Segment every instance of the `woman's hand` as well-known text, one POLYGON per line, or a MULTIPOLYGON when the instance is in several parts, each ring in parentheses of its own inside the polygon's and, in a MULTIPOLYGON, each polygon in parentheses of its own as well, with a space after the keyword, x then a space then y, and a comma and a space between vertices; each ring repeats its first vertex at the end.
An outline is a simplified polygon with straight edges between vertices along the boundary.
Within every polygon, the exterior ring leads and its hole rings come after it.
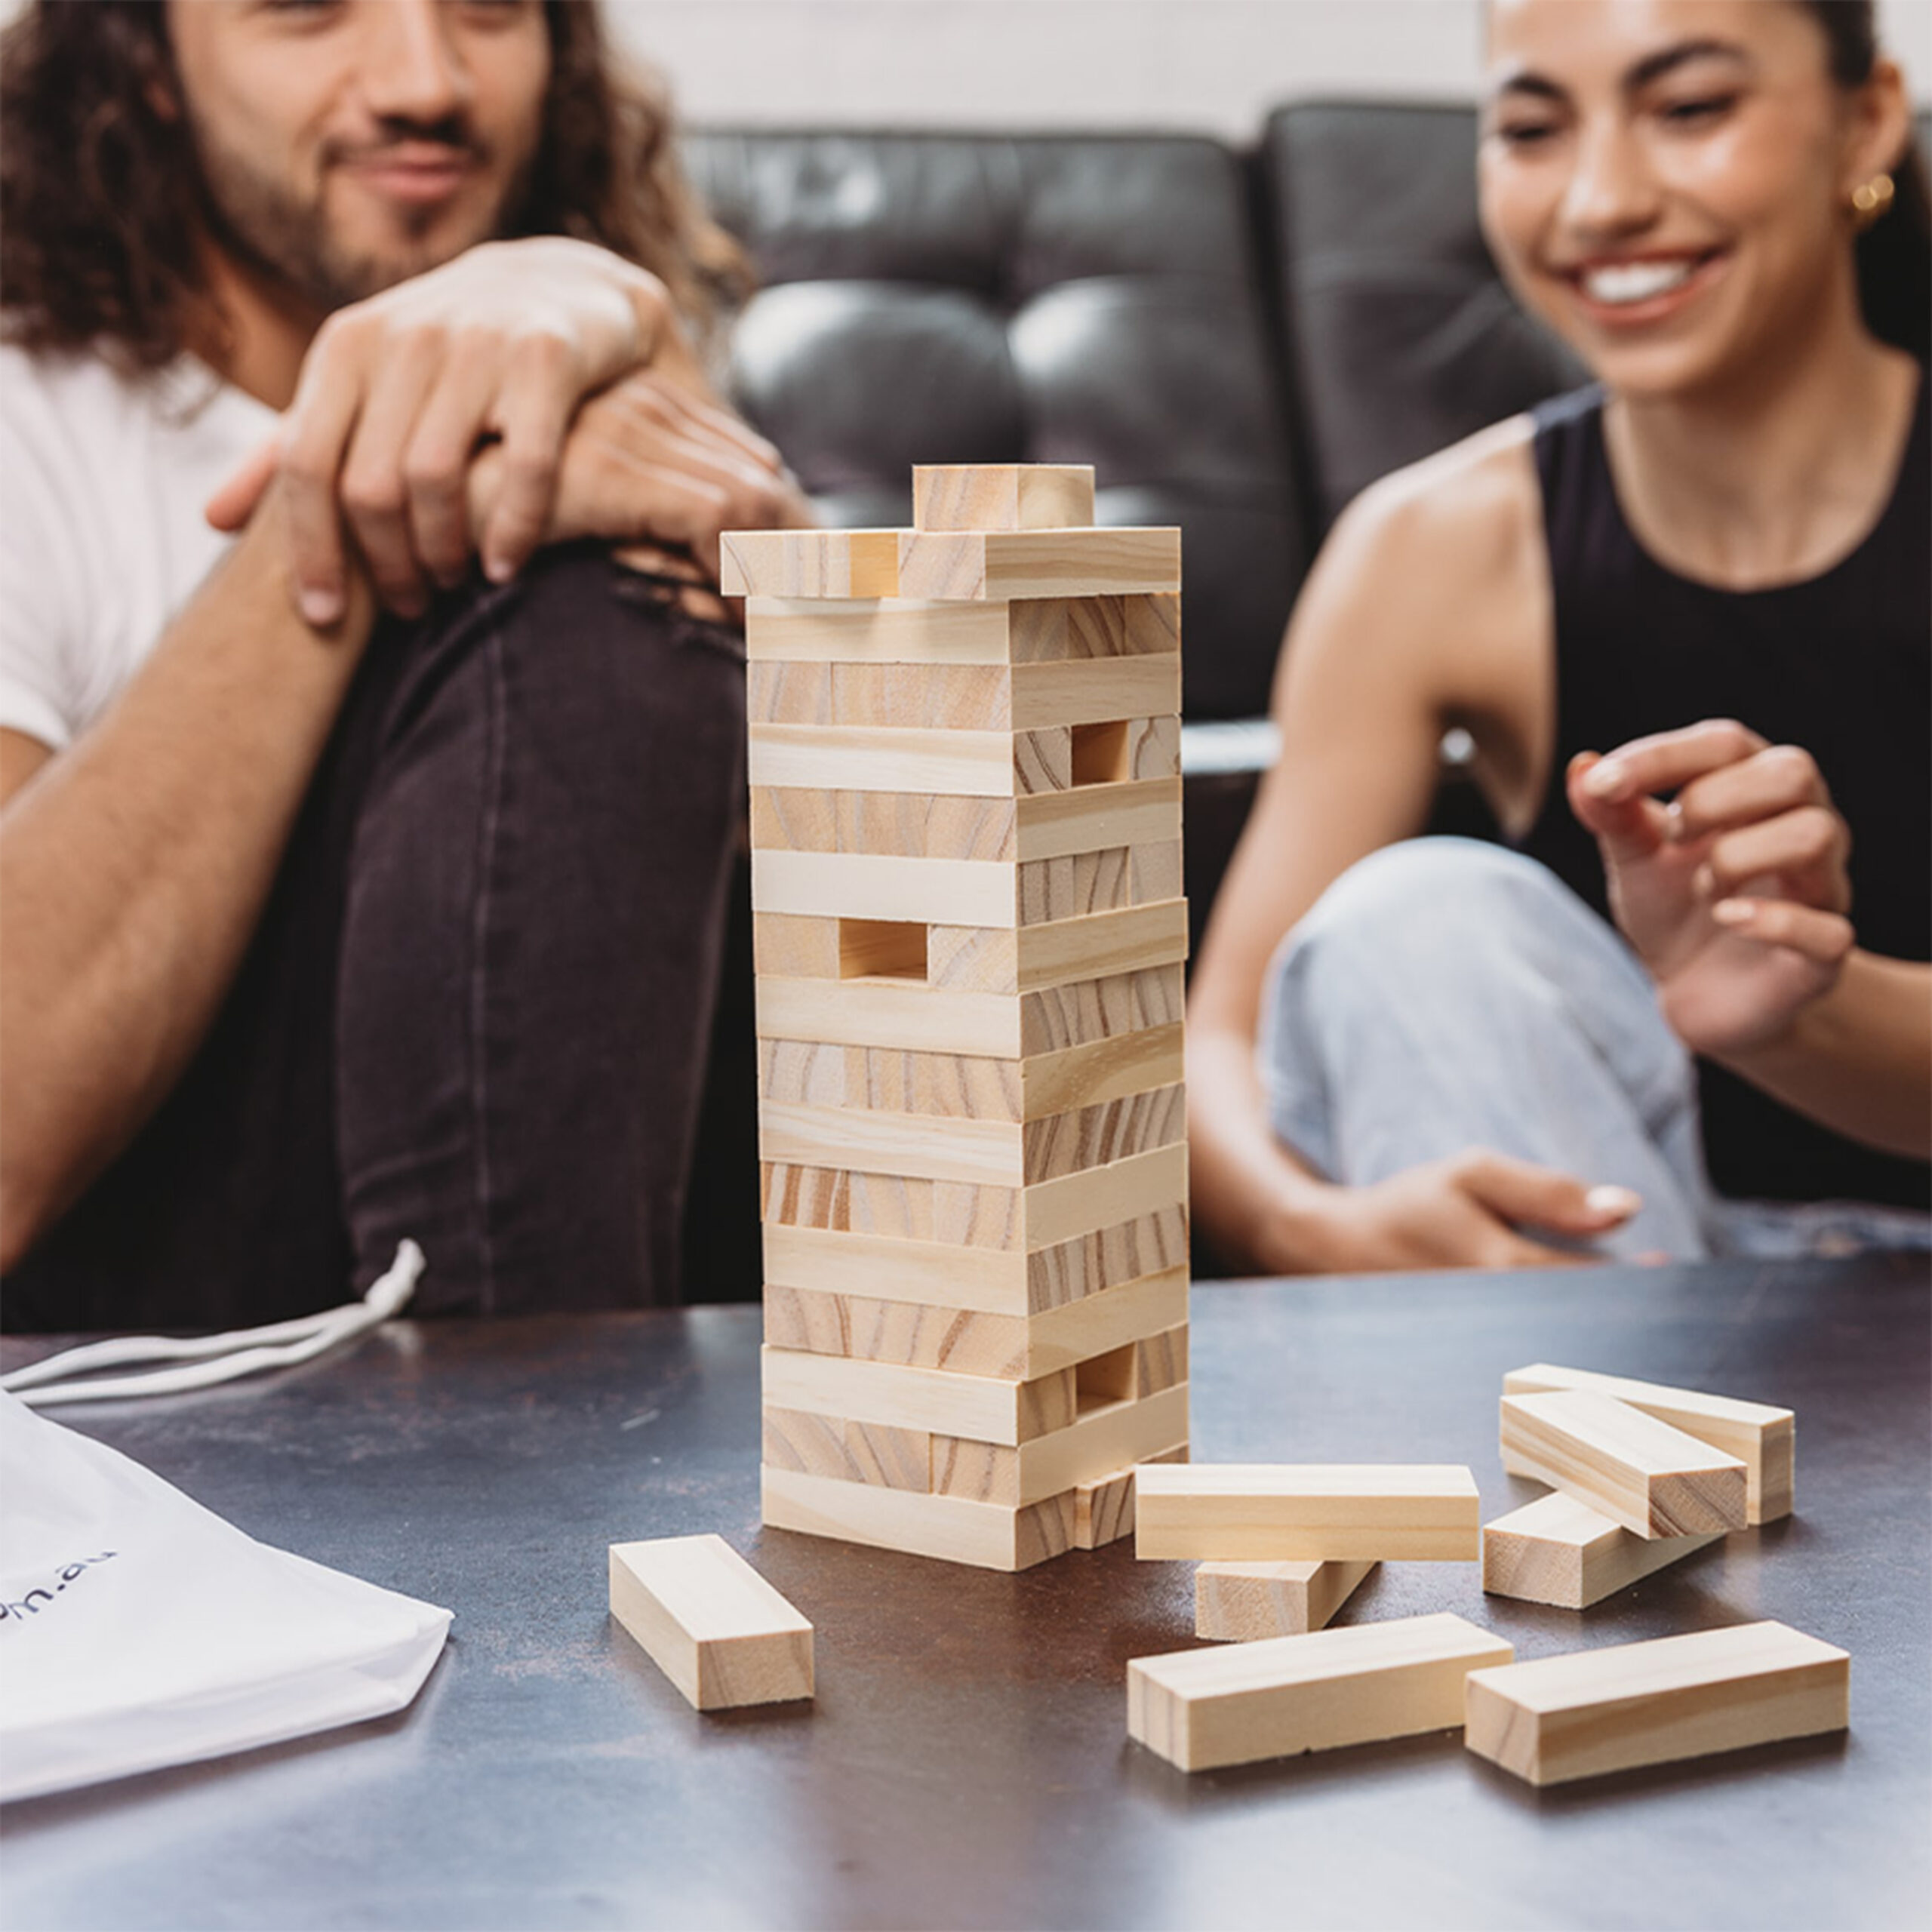
POLYGON ((275 437, 221 487, 207 509, 217 528, 239 528, 272 476, 282 477, 288 503, 294 584, 302 614, 316 625, 334 622, 345 595, 344 520, 386 605, 407 615, 426 608, 429 583, 454 584, 478 554, 493 581, 514 576, 550 529, 565 440, 584 400, 632 371, 659 365, 695 376, 663 283, 642 269, 589 244, 550 237, 485 245, 329 318, 309 349, 295 398, 275 437), (469 472, 483 450, 491 451, 497 476, 485 522, 471 523, 469 472))
POLYGON ((1855 940, 1849 918, 1848 832, 1810 755, 1794 746, 1774 746, 1735 721, 1713 721, 1632 741, 1604 757, 1580 753, 1566 774, 1571 808, 1600 844, 1614 917, 1656 981, 1666 1021, 1692 1050, 1718 1057, 1750 1051, 1782 1036, 1802 1011, 1832 989, 1855 940))

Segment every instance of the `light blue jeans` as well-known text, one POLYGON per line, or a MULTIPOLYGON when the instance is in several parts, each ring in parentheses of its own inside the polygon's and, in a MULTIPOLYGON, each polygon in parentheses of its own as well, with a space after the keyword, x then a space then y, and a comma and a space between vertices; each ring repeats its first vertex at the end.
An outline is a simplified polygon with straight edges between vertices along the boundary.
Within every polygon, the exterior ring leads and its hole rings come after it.
POLYGON ((1383 848, 1343 874, 1295 928, 1271 964, 1263 1005, 1260 1061, 1270 1121, 1276 1136, 1327 1179, 1361 1186, 1478 1145, 1638 1192, 1644 1204, 1628 1223, 1591 1244, 1612 1257, 1793 1256, 1932 1246, 1932 1217, 1854 1202, 1797 1205, 1724 1201, 1712 1191, 1703 1163, 1694 1061, 1662 1019, 1649 978, 1617 934, 1540 865, 1502 848, 1459 838, 1426 838, 1383 848))

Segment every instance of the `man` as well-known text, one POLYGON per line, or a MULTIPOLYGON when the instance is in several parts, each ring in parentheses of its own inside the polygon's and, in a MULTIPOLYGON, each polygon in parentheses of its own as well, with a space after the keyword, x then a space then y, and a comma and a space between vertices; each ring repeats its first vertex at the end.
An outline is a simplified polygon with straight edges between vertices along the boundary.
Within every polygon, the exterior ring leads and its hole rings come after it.
POLYGON ((7 32, 0 112, 0 293, 8 331, 0 392, 0 1253, 11 1327, 257 1321, 327 1305, 385 1267, 404 1235, 428 1252, 427 1304, 485 1310, 676 1300, 675 1245, 741 783, 742 657, 709 591, 721 530, 804 517, 777 454, 709 395, 688 339, 731 255, 677 181, 661 115, 611 78, 595 10, 574 0, 44 0, 7 32))

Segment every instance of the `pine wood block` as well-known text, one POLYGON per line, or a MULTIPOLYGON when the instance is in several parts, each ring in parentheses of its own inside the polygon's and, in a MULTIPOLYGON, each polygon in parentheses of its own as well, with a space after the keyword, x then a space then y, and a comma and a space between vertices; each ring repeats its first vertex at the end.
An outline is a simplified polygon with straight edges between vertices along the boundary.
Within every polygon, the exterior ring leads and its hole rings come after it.
POLYGON ((1008 1383, 986 1377, 766 1348, 761 1352, 764 1399, 769 1405, 857 1422, 1014 1446, 1068 1426, 1076 1417, 1075 1371, 1063 1369, 1028 1382, 1008 1383))
POLYGON ((768 1465, 840 1479, 926 1493, 931 1488, 932 1438, 928 1432, 862 1423, 766 1404, 763 1414, 763 1460, 768 1465))
POLYGON ((1028 1123, 899 1113, 861 1108, 788 1103, 766 1098, 760 1109, 761 1154, 766 1161, 1007 1186, 1023 1186, 1111 1164, 1129 1155, 1180 1143, 1186 1132, 1184 1089, 1177 1084, 1028 1123))
POLYGON ((763 1231, 766 1283, 921 1304, 961 1311, 1037 1317, 1119 1286, 1183 1267, 1188 1257, 1186 1205, 1177 1202, 1137 1214, 1114 1226, 1053 1247, 1026 1253, 767 1223, 763 1231))
POLYGON ((1183 681, 1179 652, 1164 654, 1072 659, 1016 665, 1011 672, 1010 723, 1014 728, 1035 729, 1059 725, 1075 726, 1180 714, 1183 681))
POLYGON ((1183 849, 1181 840, 1178 839, 1137 845, 1128 848, 1129 866, 1128 897, 1130 903, 1143 904, 1180 897, 1183 890, 1183 849))
MULTIPOLYGON (((1472 1671, 1509 1663, 1512 1647, 1453 1614, 1438 1614, 1133 1660, 1128 1667, 1129 1734, 1184 1771, 1201 1770, 1453 1727, 1462 1721, 1465 1680, 1472 1671)), ((1143 1521, 1149 1471, 1143 1467, 1137 1477, 1143 1521)))
POLYGON ((1627 1378, 1537 1363, 1511 1372, 1504 1379, 1504 1393, 1518 1395, 1579 1389, 1617 1399, 1743 1462, 1747 1470, 1747 1522, 1755 1526, 1790 1514, 1794 1499, 1795 1417, 1791 1410, 1627 1378))
MULTIPOLYGON (((1064 792, 1033 793, 1015 802, 1014 855, 1024 862, 1115 850, 1179 845, 1182 834, 1182 793, 1177 777, 1086 785, 1064 792)), ((1179 897, 1180 880, 1177 872, 1172 891, 1153 897, 1179 897)))
MULTIPOLYGON (((761 659, 749 663, 747 678, 748 721, 820 727, 853 726, 998 731, 1013 728, 1014 673, 1005 666, 824 662, 761 659)), ((1026 723, 1072 723, 1072 718, 1044 717, 1026 723)))
MULTIPOLYGON (((918 792, 997 798, 1066 789, 1073 782, 1071 729, 1063 727, 1018 733, 754 723, 749 731, 748 773, 752 786, 906 793, 918 792)), ((1133 755, 1119 777, 1156 777, 1177 774, 1177 730, 1174 734, 1175 758, 1168 761, 1155 741, 1161 720, 1137 728, 1133 755)))
POLYGON ((1094 517, 1094 474, 1091 466, 915 466, 913 469, 915 528, 928 531, 1012 531, 1091 527, 1094 517))
POLYGON ((721 1538, 712 1534, 614 1544, 609 1550, 610 1611, 696 1709, 705 1710, 810 1698, 814 1695, 813 1626, 721 1538))
MULTIPOLYGON (((1131 1466, 1095 1481, 1075 1486, 1074 1547, 1085 1549, 1097 1549, 1133 1534, 1134 1527, 1134 1468, 1131 1466)), ((1186 1462, 1189 1451, 1184 1444, 1152 1457, 1143 1458, 1142 1462, 1186 1462)))
POLYGON ((1143 1472, 1137 1496, 1137 1555, 1142 1558, 1473 1561, 1480 1555, 1479 1496, 1467 1467, 1443 1465, 1198 1465, 1143 1472))
MULTIPOLYGON (((750 832, 753 851, 864 853, 880 856, 1008 862, 1054 854, 1023 851, 1019 832, 1022 811, 1069 799, 1083 801, 1091 792, 1033 794, 1023 799, 912 792, 859 792, 811 788, 753 786, 750 798, 750 832)), ((1146 811, 1120 822, 1146 826, 1154 837, 1156 817, 1146 811)))
POLYGON ((1583 1608, 1719 1540, 1715 1534, 1646 1539, 1633 1535, 1592 1506, 1561 1492, 1552 1492, 1485 1525, 1483 1531, 1483 1589, 1489 1594, 1574 1609, 1583 1608))
POLYGON ((829 531, 810 530, 724 533, 721 538, 721 589, 726 596, 768 596, 786 598, 865 599, 894 597, 899 593, 899 532, 890 530, 829 531))
POLYGON ((1196 1635, 1203 1639, 1244 1642, 1298 1635, 1324 1628, 1361 1582, 1378 1566, 1373 1560, 1354 1561, 1245 1562, 1202 1562, 1195 1571, 1196 1635))
POLYGON ((753 956, 755 972, 763 977, 837 979, 842 977, 839 923, 836 918, 755 911, 753 915, 753 956))
POLYGON ((1180 650, 1180 601, 1177 592, 1118 596, 1031 598, 1009 605, 1008 654, 1014 664, 1173 653, 1180 650))
POLYGON ((976 925, 1012 928, 1018 918, 1020 867, 999 861, 753 850, 752 864, 752 902, 755 912, 923 924, 970 918, 976 925))
POLYGON ((894 594, 928 599, 1007 600, 1168 592, 1180 589, 1180 543, 1177 528, 1107 528, 1070 530, 900 533, 897 582, 894 594))
POLYGON ((1189 1337, 1185 1324, 1174 1324, 1161 1331, 1142 1336, 1134 1344, 1134 1392, 1137 1398, 1143 1398, 1187 1380, 1189 1365, 1189 1337))
MULTIPOLYGON (((1001 605, 926 602, 914 600, 820 601, 753 595, 746 604, 746 654, 750 662, 881 663, 928 666, 1004 665, 1012 655, 1008 609, 1001 605)), ((1152 619, 1143 619, 1137 634, 1153 636, 1152 619)), ((1146 648, 1177 648, 1171 640, 1162 647, 1149 643, 1146 648)))
POLYGON ((1469 1749, 1536 1786, 1546 1785, 1845 1729, 1848 1724, 1849 1655, 1842 1650, 1776 1622, 1764 1621, 1535 1660, 1472 1673, 1466 1685, 1466 1742, 1469 1749))
POLYGON ((955 1497, 924 1496, 768 1467, 761 1471, 762 1517, 767 1525, 998 1571, 1021 1571, 1063 1552, 1072 1546, 1072 1500, 1064 1495, 1020 1511, 955 1497))
POLYGON ((1138 781, 1180 776, 1180 720, 1170 715, 1134 721, 1130 726, 1124 768, 1117 772, 1118 777, 1138 781))
POLYGON ((1184 961, 1188 949, 1186 901, 1175 899, 1008 929, 936 925, 929 937, 928 974, 931 984, 950 992, 1008 995, 1036 992, 1069 983, 1106 978, 1184 961))
POLYGON ((1541 1481, 1590 1504, 1636 1535, 1647 1539, 1721 1532, 1746 1526, 1746 1476, 1743 1463, 1610 1397, 1580 1390, 1502 1398, 1501 1437, 1504 1453, 1541 1481))
POLYGON ((1024 996, 1020 1003, 1020 1056, 1029 1058, 1182 1021, 1184 1014, 1183 968, 1177 963, 1107 975, 1095 980, 1069 982, 1024 996))
POLYGON ((1008 995, 950 992, 918 983, 898 983, 878 979, 848 981, 760 977, 755 989, 756 1024, 760 1038, 1000 1059, 1020 1059, 1026 1051, 1026 1015, 1008 995))
MULTIPOLYGON (((1035 1379, 1153 1334, 1157 1344, 1188 1318, 1189 1275, 1184 1265, 1131 1281, 1032 1316, 992 1313, 768 1282, 764 1297, 765 1340, 776 1347, 1017 1381, 1035 1379)), ((1170 1381, 1149 1384, 1148 1393, 1186 1379, 1186 1355, 1168 1350, 1179 1371, 1170 1381)))
POLYGON ((1144 1457, 1150 1460, 1185 1444, 1188 1436, 1188 1390, 1184 1383, 1143 1401, 1111 1404, 1065 1426, 1016 1446, 937 1434, 932 1440, 932 1486, 934 1493, 961 1496, 1013 1507, 1026 1506, 1115 1474, 1144 1457))

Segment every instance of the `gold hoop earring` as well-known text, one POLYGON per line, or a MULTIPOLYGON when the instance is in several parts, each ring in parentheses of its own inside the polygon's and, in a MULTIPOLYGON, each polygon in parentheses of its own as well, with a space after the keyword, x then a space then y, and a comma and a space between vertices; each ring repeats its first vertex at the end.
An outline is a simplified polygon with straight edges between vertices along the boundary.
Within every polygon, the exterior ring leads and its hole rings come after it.
POLYGON ((1893 203, 1896 192, 1894 180, 1890 174, 1882 171, 1853 189, 1850 199, 1855 228, 1860 232, 1871 227, 1884 216, 1893 203))

